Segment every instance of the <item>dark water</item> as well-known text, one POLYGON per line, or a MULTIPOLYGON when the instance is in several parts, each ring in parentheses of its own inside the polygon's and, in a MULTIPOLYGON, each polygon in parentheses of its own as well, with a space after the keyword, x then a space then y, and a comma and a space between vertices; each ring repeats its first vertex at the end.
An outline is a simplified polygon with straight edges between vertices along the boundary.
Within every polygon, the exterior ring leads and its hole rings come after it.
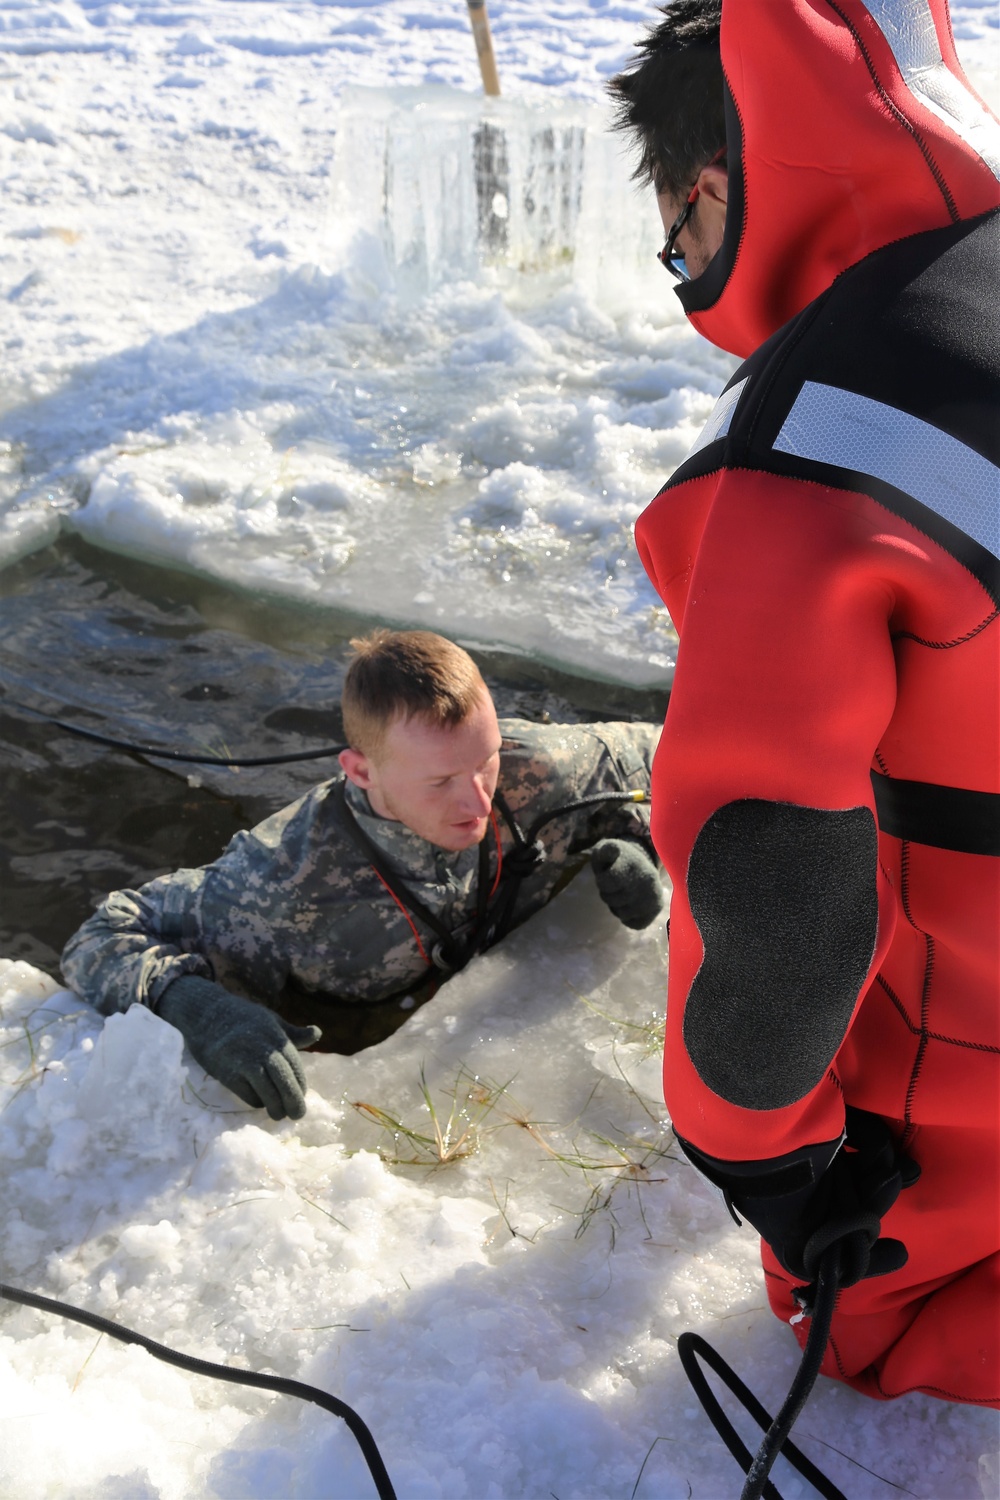
MULTIPOLYGON (((176 867, 201 865, 216 858, 230 838, 333 773, 333 759, 255 770, 180 766, 81 740, 22 710, 15 703, 130 742, 199 753, 254 757, 333 745, 341 739, 339 696, 349 638, 366 626, 347 616, 265 601, 186 574, 135 562, 67 538, 0 573, 0 771, 4 783, 0 859, 0 957, 21 958, 58 977, 58 956, 65 941, 110 889, 136 885, 176 867)), ((473 650, 502 714, 558 720, 662 718, 667 695, 585 681, 511 655, 473 650)))

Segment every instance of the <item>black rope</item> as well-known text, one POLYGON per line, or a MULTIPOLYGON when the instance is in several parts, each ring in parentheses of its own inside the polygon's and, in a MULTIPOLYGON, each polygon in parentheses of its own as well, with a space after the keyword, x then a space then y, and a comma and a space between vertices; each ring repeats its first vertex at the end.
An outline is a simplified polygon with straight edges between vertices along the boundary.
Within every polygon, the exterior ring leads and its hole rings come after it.
POLYGON ((501 880, 503 889, 498 892, 496 908, 489 926, 487 941, 489 946, 498 941, 510 930, 521 882, 546 856, 547 851, 538 838, 540 830, 556 818, 585 807, 611 802, 641 804, 650 804, 650 793, 644 790, 597 793, 565 803, 538 816, 530 826, 527 833, 523 831, 498 790, 495 799, 514 838, 515 847, 505 858, 501 880))
POLYGON ((591 805, 616 801, 624 803, 630 802, 639 805, 648 805, 651 800, 650 793, 645 790, 593 794, 562 805, 555 809, 542 814, 532 823, 527 834, 522 836, 527 844, 533 844, 542 827, 555 818, 565 813, 578 810, 591 805))
MULTIPOLYGON (((833 1315, 840 1288, 841 1244, 836 1240, 827 1249, 821 1258, 811 1313, 811 1326, 800 1365, 784 1403, 769 1429, 748 1473, 741 1500, 758 1500, 764 1482, 794 1423, 798 1417, 817 1379, 829 1339, 833 1315)), ((829 1500, 844 1500, 842 1493, 817 1470, 813 1471, 822 1484, 810 1479, 829 1500)))
POLYGON ((337 756, 347 745, 326 746, 311 750, 266 757, 248 758, 221 757, 208 754, 191 754, 169 749, 137 744, 111 737, 52 716, 13 700, 0 700, 0 714, 12 707, 34 715, 48 723, 78 737, 131 753, 163 760, 188 763, 223 766, 231 768, 247 768, 294 763, 337 756))
POLYGON ((821 1262, 808 1337, 799 1368, 777 1418, 773 1418, 721 1356, 699 1335, 685 1331, 678 1340, 678 1351, 682 1366, 708 1418, 747 1477, 739 1500, 782 1500, 768 1476, 779 1453, 827 1500, 847 1500, 843 1494, 788 1438, 788 1433, 800 1413, 815 1383, 826 1348, 839 1287, 840 1255, 837 1243, 830 1245, 821 1262), (698 1363, 699 1358, 709 1365, 766 1434, 757 1454, 753 1458, 723 1411, 698 1363))
POLYGON ((0 1300, 5 1299, 78 1322, 124 1343, 138 1345, 157 1358, 191 1373, 293 1396, 312 1402, 344 1420, 357 1441, 368 1465, 380 1500, 396 1500, 395 1491, 373 1436, 361 1417, 348 1405, 326 1392, 297 1381, 244 1370, 237 1370, 183 1354, 101 1316, 67 1304, 0 1283, 0 1300))
MULTIPOLYGON (((333 757, 349 747, 345 744, 321 747, 311 750, 258 758, 238 758, 190 753, 138 744, 102 734, 48 714, 12 699, 2 698, 0 702, 0 715, 12 708, 28 713, 72 735, 127 752, 163 760, 237 768, 249 768, 302 762, 333 757)), ((639 802, 649 802, 649 793, 621 792, 588 796, 544 814, 532 825, 528 835, 524 835, 516 825, 512 827, 516 842, 533 843, 540 829, 553 818, 567 811, 573 811, 591 804, 615 800, 639 802)))
POLYGON ((555 818, 587 806, 611 802, 649 804, 650 797, 647 791, 622 791, 593 794, 559 806, 540 815, 525 835, 498 788, 493 797, 515 841, 513 849, 503 856, 498 839, 498 857, 502 860, 499 886, 492 906, 488 896, 488 854, 486 841, 481 842, 477 884, 477 917, 461 948, 456 947, 454 934, 421 902, 386 857, 359 826, 346 798, 346 784, 342 784, 334 802, 340 828, 354 843, 398 902, 427 926, 440 940, 435 952, 444 962, 432 962, 431 968, 442 967, 457 973, 478 953, 498 942, 509 931, 520 887, 525 877, 546 858, 546 849, 536 840, 539 829, 555 818))

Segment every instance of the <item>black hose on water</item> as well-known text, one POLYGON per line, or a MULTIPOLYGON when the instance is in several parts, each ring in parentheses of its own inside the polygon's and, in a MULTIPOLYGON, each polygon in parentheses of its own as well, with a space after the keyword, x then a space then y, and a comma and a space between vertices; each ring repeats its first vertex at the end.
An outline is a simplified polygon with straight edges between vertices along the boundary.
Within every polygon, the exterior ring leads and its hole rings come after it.
POLYGON ((223 766, 230 768, 247 768, 294 763, 337 756, 347 745, 324 746, 311 750, 257 758, 237 758, 200 753, 194 754, 139 744, 108 736, 47 714, 13 700, 0 700, 0 714, 7 708, 14 708, 30 714, 74 736, 130 753, 156 759, 187 763, 223 766))

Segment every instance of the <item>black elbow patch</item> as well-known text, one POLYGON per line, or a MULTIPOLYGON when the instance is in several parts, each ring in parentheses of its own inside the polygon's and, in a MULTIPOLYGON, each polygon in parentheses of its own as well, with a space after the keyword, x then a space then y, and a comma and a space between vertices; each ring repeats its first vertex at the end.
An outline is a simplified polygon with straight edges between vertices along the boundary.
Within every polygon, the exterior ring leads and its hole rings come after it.
POLYGON ((703 943, 704 959, 688 994, 683 1027, 684 1042, 695 1069, 710 1089, 731 1104, 754 1110, 776 1110, 798 1101, 819 1083, 841 1044, 874 954, 878 919, 876 823, 868 807, 831 811, 748 798, 722 806, 701 828, 688 867, 688 900, 703 943))

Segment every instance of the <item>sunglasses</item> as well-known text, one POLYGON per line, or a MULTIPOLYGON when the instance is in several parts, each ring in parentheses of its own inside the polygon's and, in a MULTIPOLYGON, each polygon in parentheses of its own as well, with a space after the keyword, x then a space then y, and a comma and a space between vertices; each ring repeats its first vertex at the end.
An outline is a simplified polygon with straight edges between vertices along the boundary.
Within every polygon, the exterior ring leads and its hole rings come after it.
MULTIPOLYGON (((670 227, 663 247, 657 254, 657 259, 677 280, 686 281, 691 279, 683 255, 678 253, 675 248, 676 239, 689 220, 695 203, 699 195, 699 186, 695 184, 681 210, 670 227)), ((711 158, 708 165, 715 165, 727 156, 727 147, 723 145, 711 158)))
POLYGON ((700 189, 696 185, 692 190, 686 202, 670 227, 663 247, 657 254, 657 260, 677 279, 683 281, 691 280, 683 255, 676 250, 676 241, 678 236, 689 220, 700 189))

